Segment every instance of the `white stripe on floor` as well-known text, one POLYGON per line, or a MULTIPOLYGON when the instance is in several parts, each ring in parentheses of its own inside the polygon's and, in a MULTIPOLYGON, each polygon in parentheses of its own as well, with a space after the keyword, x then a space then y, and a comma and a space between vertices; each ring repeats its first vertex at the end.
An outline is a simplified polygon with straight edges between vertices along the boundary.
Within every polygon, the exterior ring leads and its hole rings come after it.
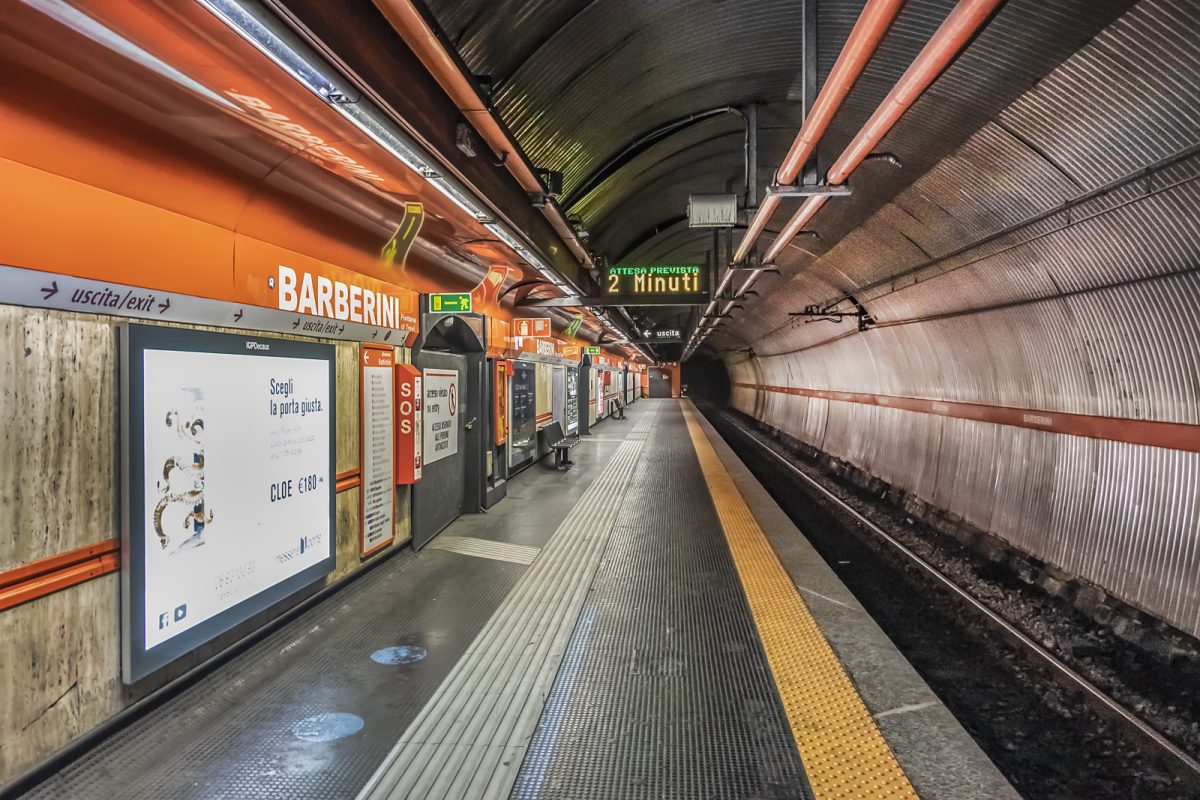
MULTIPOLYGON (((621 501, 644 445, 641 441, 626 441, 621 446, 554 533, 536 561, 526 571, 361 792, 358 800, 403 800, 407 798, 446 798, 450 800, 508 797, 545 704, 605 546, 621 510, 621 501)), ((631 433, 650 430, 652 413, 638 421, 631 433)))
POLYGON ((474 537, 460 537, 443 535, 437 537, 427 545, 426 550, 442 550, 464 555, 523 564, 527 565, 532 563, 541 551, 538 547, 495 541, 474 537))

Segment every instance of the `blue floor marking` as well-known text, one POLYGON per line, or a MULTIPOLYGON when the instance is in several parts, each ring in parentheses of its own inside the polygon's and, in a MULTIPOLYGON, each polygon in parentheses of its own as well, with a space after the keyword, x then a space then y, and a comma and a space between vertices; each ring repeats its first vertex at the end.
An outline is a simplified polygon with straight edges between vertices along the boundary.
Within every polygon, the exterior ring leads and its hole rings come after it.
POLYGON ((298 739, 311 742, 327 742, 351 736, 361 731, 364 726, 364 721, 361 717, 349 713, 336 712, 320 714, 306 718, 297 723, 293 728, 293 733, 298 739))
POLYGON ((414 663, 423 660, 428 652, 422 647, 404 645, 379 649, 371 654, 371 659, 378 664, 389 665, 398 665, 414 663))

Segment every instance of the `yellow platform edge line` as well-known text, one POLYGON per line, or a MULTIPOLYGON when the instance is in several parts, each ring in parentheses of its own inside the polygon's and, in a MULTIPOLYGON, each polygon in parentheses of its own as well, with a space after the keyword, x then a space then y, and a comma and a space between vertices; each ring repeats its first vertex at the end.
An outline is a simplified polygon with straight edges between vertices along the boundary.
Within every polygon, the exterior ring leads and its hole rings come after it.
POLYGON ((804 767, 817 800, 867 800, 918 797, 877 725, 779 559, 690 407, 684 407, 685 420, 708 488, 724 532, 804 767))

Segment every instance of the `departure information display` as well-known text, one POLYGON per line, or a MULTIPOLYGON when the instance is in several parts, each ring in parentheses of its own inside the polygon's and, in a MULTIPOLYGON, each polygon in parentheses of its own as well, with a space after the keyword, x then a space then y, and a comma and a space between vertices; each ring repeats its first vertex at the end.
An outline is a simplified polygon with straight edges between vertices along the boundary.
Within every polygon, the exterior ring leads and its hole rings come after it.
POLYGON ((640 298, 663 300, 677 300, 682 304, 706 302, 708 293, 707 269, 698 265, 615 265, 604 268, 602 278, 602 289, 605 297, 640 298))
POLYGON ((127 548, 129 569, 122 571, 124 681, 132 683, 327 574, 333 568, 334 472, 334 348, 325 345, 131 324, 122 330, 124 517, 122 547, 127 548))

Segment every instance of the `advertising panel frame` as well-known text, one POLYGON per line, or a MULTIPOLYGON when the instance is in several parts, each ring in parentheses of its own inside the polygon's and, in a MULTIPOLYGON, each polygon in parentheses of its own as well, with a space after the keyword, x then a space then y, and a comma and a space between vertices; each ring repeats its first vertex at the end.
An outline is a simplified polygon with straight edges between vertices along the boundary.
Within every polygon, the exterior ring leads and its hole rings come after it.
POLYGON ((521 360, 513 361, 509 382, 508 419, 508 468, 515 469, 523 467, 536 461, 538 433, 536 408, 537 398, 537 362, 521 360), (514 396, 518 385, 518 373, 524 370, 529 370, 529 385, 532 398, 529 404, 530 414, 527 419, 529 430, 528 447, 519 447, 515 437, 524 432, 524 424, 519 426, 516 417, 518 405, 514 396))
POLYGON ((120 361, 121 497, 121 618, 122 682, 134 684, 325 577, 336 567, 336 371, 335 348, 330 345, 240 334, 229 334, 174 327, 125 324, 119 328, 120 361), (327 364, 328 432, 328 460, 324 482, 328 493, 326 555, 321 560, 232 605, 151 648, 146 648, 145 502, 145 352, 164 351, 256 357, 274 357, 320 360, 327 364))

